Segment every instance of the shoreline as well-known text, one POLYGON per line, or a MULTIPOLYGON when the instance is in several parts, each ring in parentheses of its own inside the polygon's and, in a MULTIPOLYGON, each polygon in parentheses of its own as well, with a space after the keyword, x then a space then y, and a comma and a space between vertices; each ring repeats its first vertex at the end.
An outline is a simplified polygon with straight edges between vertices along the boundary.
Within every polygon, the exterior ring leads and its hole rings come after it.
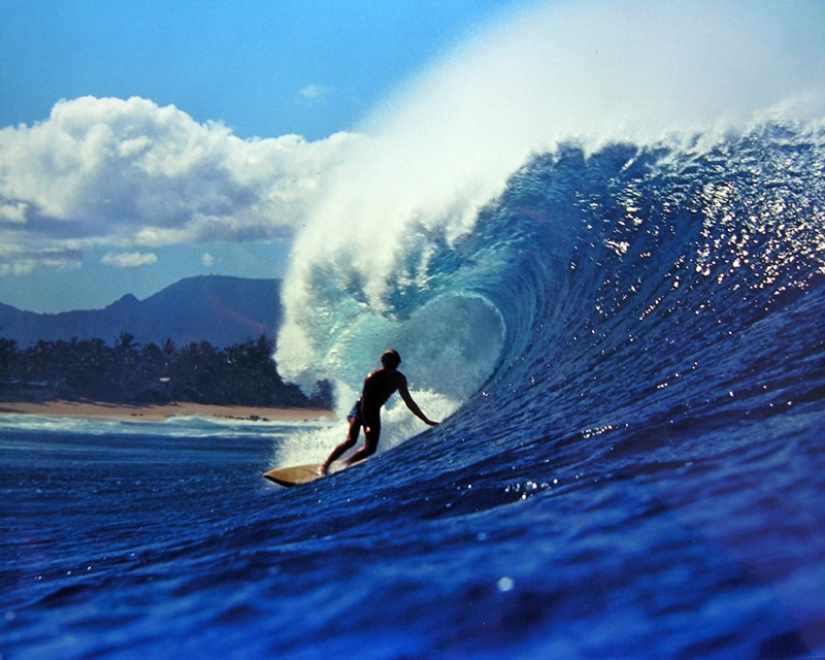
POLYGON ((116 404, 92 401, 51 400, 42 402, 0 402, 0 416, 16 414, 64 418, 82 418, 86 419, 161 422, 177 417, 198 417, 208 419, 224 419, 269 422, 289 422, 312 421, 320 419, 334 420, 335 416, 332 411, 321 409, 287 408, 273 408, 257 406, 214 405, 185 402, 175 402, 167 404, 116 404))

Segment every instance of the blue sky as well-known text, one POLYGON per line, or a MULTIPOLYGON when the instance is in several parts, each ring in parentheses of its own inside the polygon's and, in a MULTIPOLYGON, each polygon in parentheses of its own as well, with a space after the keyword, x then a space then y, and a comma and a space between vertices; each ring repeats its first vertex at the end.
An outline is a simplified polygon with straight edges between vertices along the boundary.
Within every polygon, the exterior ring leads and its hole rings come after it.
MULTIPOLYGON (((156 147, 162 138, 180 144, 226 142, 210 165, 237 161, 239 151, 254 162, 287 149, 300 164, 295 179, 310 185, 311 171, 332 161, 337 147, 327 139, 336 133, 353 130, 365 113, 397 86, 515 2, 488 0, 358 0, 349 2, 226 0, 4 0, 0 5, 0 135, 0 149, 6 154, 0 170, 7 187, 0 191, 0 228, 5 248, 0 247, 0 302, 39 312, 102 307, 128 292, 143 298, 183 277, 211 272, 252 277, 280 276, 302 208, 285 210, 292 220, 279 228, 264 227, 250 215, 282 212, 272 204, 219 211, 233 230, 216 230, 215 211, 177 209, 201 220, 176 225, 173 219, 158 222, 151 237, 140 231, 162 212, 157 198, 181 187, 181 175, 164 172, 166 187, 150 191, 147 176, 135 182, 110 159, 112 149, 139 144, 123 123, 139 117, 143 131, 156 147), (271 139, 292 134, 303 136, 303 143, 267 144, 252 155, 254 138, 271 139), (65 153, 46 153, 45 145, 62 145, 70 136, 73 141, 65 153), (106 144, 93 136, 104 126, 116 132, 106 144), (75 171, 96 171, 93 180, 74 181, 75 171), (50 114, 61 99, 66 100, 59 118, 50 114), (198 129, 213 123, 223 125, 223 132, 198 129), (151 105, 123 104, 137 96, 151 105), (108 211, 93 201, 105 194, 108 211), (101 150, 84 161, 77 153, 101 150), (144 198, 128 199, 131 190, 139 190, 144 198), (174 106, 180 114, 169 119, 168 106, 174 106), (120 99, 121 105, 103 104, 104 99, 120 99)), ((265 184, 251 173, 218 182, 224 197, 257 195, 265 184)), ((276 175, 286 177, 292 164, 286 156, 276 175)), ((204 173, 196 190, 209 189, 209 179, 204 173)), ((182 208, 193 193, 188 188, 178 200, 182 208)), ((267 188, 261 197, 289 196, 267 188)), ((147 169, 148 150, 139 166, 147 169)))
POLYGON ((210 273, 251 277, 288 277, 297 292, 315 262, 357 248, 376 292, 394 269, 393 251, 414 227, 457 223, 449 235, 470 231, 477 209, 494 197, 529 156, 573 139, 592 149, 616 140, 647 144, 678 134, 714 136, 775 116, 821 121, 825 113, 825 4, 819 0, 672 0, 353 0, 346 2, 289 0, 1 0, 0 5, 0 302, 39 312, 100 308, 128 293, 144 298, 184 277, 210 273))

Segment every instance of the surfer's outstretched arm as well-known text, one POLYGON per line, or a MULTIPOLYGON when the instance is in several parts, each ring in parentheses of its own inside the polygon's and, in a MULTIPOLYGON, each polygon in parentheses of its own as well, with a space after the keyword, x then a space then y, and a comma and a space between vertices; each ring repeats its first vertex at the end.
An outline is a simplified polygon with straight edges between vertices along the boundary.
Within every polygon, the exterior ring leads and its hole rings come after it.
POLYGON ((403 383, 399 388, 399 393, 402 399, 409 410, 426 424, 433 427, 439 423, 431 420, 423 413, 418 405, 413 399, 405 383, 403 383))

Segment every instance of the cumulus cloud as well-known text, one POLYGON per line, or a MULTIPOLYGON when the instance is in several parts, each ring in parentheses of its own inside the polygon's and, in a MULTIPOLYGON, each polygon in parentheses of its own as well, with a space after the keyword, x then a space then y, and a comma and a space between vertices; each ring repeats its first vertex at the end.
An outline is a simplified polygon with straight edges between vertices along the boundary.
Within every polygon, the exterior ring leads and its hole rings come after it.
POLYGON ((337 162, 341 150, 356 137, 343 132, 312 143, 295 134, 265 139, 240 139, 221 123, 200 123, 174 106, 160 107, 150 100, 85 97, 55 104, 48 119, 30 126, 23 125, 0 129, 0 264, 5 264, 5 272, 19 272, 25 264, 55 263, 55 255, 67 250, 75 260, 87 247, 110 245, 121 250, 139 246, 157 247, 170 244, 215 241, 253 241, 288 236, 300 225, 326 171, 337 162))
POLYGON ((101 263, 122 268, 132 268, 147 265, 151 265, 159 261, 155 253, 149 253, 132 252, 128 253, 115 254, 109 253, 101 259, 101 263))

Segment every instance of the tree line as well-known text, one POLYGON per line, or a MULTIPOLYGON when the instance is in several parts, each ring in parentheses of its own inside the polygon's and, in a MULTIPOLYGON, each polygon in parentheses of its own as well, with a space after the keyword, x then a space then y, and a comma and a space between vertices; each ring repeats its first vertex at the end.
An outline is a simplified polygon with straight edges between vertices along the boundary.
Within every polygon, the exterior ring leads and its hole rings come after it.
POLYGON ((75 399, 81 398, 110 403, 165 403, 175 401, 209 404, 284 407, 331 407, 332 400, 330 383, 319 382, 316 394, 308 398, 296 385, 283 383, 273 359, 273 344, 267 336, 219 349, 207 341, 193 342, 179 349, 170 338, 159 346, 154 343, 139 345, 132 334, 123 332, 108 346, 102 339, 39 341, 21 350, 15 341, 0 337, 0 396, 6 399, 58 398, 75 399))

